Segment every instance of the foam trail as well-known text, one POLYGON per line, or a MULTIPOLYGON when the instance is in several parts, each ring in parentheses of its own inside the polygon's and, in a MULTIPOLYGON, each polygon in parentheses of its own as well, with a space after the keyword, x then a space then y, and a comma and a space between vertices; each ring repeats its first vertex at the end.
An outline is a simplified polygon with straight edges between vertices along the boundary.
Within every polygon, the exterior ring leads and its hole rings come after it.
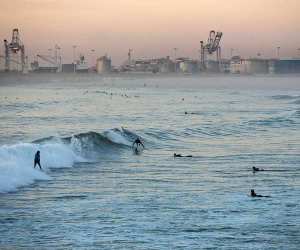
POLYGON ((41 145, 29 143, 22 143, 8 146, 5 145, 0 147, 0 193, 15 191, 19 187, 33 183, 36 180, 47 180, 51 178, 44 172, 41 172, 38 168, 34 169, 33 166, 33 162, 34 156, 37 150, 41 150, 41 164, 43 169, 46 170, 50 168, 71 167, 75 162, 83 160, 83 159, 76 155, 67 145, 58 143, 50 143, 41 145))

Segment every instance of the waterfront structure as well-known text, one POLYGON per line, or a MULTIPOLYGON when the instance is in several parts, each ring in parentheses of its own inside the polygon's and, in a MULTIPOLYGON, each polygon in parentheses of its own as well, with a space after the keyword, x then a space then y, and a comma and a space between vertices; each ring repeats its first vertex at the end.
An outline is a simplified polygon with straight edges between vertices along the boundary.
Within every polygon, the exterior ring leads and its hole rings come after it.
POLYGON ((86 61, 84 55, 80 55, 79 60, 76 61, 75 67, 75 71, 78 73, 87 73, 89 69, 88 63, 86 61))
POLYGON ((5 38, 4 43, 4 48, 5 52, 4 57, 5 63, 4 67, 6 72, 20 72, 27 73, 28 70, 27 59, 25 55, 25 47, 20 38, 19 31, 19 30, 15 28, 12 32, 12 38, 10 44, 5 38))
POLYGON ((71 64, 62 64, 62 72, 65 73, 70 73, 74 72, 74 67, 75 67, 74 63, 69 63, 71 64))
POLYGON ((244 59, 243 59, 239 56, 235 56, 231 58, 230 67, 230 72, 234 74, 265 74, 269 73, 269 63, 267 59, 254 58, 244 59))
POLYGON ((268 64, 270 74, 295 74, 300 73, 300 59, 271 59, 268 64))
POLYGON ((5 70, 5 57, 2 55, 0 55, 0 72, 4 72, 5 70))
POLYGON ((198 62, 195 60, 188 58, 180 57, 182 58, 177 58, 176 61, 175 66, 176 64, 176 72, 182 73, 189 74, 197 72, 199 67, 198 66, 198 62))
POLYGON ((247 59, 243 62, 245 63, 246 73, 251 74, 265 74, 269 73, 268 59, 253 58, 249 58, 251 59, 247 59))
POLYGON ((128 60, 122 64, 120 71, 123 72, 131 72, 148 73, 146 72, 155 73, 167 73, 174 72, 175 70, 175 63, 171 60, 169 56, 166 56, 168 57, 149 59, 144 59, 128 60))
POLYGON ((231 58, 230 65, 230 73, 235 74, 245 73, 245 65, 243 63, 243 59, 239 56, 234 56, 231 58))
POLYGON ((230 59, 222 59, 220 60, 219 69, 222 74, 223 73, 230 73, 230 59))
POLYGON ((47 55, 43 54, 37 54, 36 57, 35 61, 32 63, 31 62, 31 67, 32 71, 37 72, 49 72, 54 73, 61 72, 62 70, 61 61, 61 57, 59 54, 60 47, 57 45, 55 45, 54 50, 54 55, 51 54, 52 50, 52 49, 47 50, 51 53, 47 55))
POLYGON ((31 67, 32 71, 42 73, 48 72, 49 73, 55 73, 59 71, 59 67, 60 67, 59 63, 51 56, 47 55, 37 55, 37 56, 36 60, 32 63, 31 62, 31 67))
POLYGON ((211 73, 219 73, 220 71, 220 63, 221 63, 220 61, 210 60, 206 60, 205 63, 205 71, 211 73))
POLYGON ((211 30, 206 44, 204 41, 200 41, 200 66, 201 70, 205 70, 207 66, 206 60, 208 55, 213 55, 211 54, 216 53, 216 61, 218 62, 217 66, 218 65, 220 64, 221 56, 221 50, 220 43, 223 33, 221 32, 216 32, 213 30, 211 30))
POLYGON ((168 56, 164 58, 157 59, 156 62, 158 65, 158 71, 161 73, 168 73, 175 72, 175 65, 173 61, 171 60, 169 56, 168 56))
POLYGON ((110 73, 111 71, 111 58, 110 58, 105 55, 106 56, 103 56, 97 59, 96 64, 96 72, 99 74, 103 74, 110 73))

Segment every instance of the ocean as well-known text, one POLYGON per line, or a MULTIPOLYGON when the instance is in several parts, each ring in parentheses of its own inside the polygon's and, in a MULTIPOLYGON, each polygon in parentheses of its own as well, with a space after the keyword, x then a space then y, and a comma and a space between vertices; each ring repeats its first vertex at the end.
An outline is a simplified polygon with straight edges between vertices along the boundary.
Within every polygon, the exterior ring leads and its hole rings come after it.
POLYGON ((129 75, 101 76, 87 74, 6 76, 2 74, 0 81, 0 249, 229 249, 300 249, 300 76, 151 76, 129 75), (145 150, 136 156, 131 147, 137 136, 144 142, 145 150), (41 153, 41 163, 43 171, 33 167, 34 154, 38 149, 41 153), (250 197, 251 188, 257 193, 268 197, 250 197), (190 157, 173 157, 174 153, 194 156, 190 157), (266 171, 252 172, 253 165, 266 171))

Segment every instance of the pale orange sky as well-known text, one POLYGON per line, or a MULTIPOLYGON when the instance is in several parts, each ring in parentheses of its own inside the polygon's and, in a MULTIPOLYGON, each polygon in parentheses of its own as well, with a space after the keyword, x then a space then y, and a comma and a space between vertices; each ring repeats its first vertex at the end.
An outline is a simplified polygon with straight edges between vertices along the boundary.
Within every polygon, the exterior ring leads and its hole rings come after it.
POLYGON ((245 57, 254 56, 259 52, 265 57, 274 57, 276 53, 276 47, 281 46, 280 55, 287 57, 297 56, 297 48, 300 48, 300 0, 182 0, 59 0, 0 0, 0 35, 1 41, 5 38, 11 39, 11 30, 16 27, 20 30, 22 39, 30 56, 38 53, 45 54, 56 44, 61 45, 65 63, 72 60, 72 44, 78 45, 77 51, 85 54, 88 59, 91 55, 91 49, 95 49, 98 56, 106 53, 111 56, 115 65, 126 59, 128 48, 133 48, 133 57, 156 57, 169 55, 174 56, 173 48, 178 47, 177 55, 197 58, 200 40, 206 40, 210 29, 215 29, 224 33, 221 43, 224 56, 229 56, 231 47, 235 49, 234 54, 238 53, 245 57))

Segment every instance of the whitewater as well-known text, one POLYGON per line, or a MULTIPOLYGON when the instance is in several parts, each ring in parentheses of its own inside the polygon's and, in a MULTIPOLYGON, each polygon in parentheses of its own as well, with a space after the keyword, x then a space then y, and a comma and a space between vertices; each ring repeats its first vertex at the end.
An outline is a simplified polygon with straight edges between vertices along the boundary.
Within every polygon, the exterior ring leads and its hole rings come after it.
POLYGON ((34 143, 20 143, 12 145, 4 145, 0 147, 0 157, 1 161, 0 166, 0 170, 1 174, 0 179, 0 193, 5 192, 16 191, 18 187, 30 184, 37 180, 48 180, 51 178, 47 172, 51 172, 51 168, 61 168, 72 167, 74 163, 95 161, 96 154, 99 154, 101 150, 100 146, 104 146, 106 153, 113 144, 130 147, 134 140, 131 143, 126 133, 117 129, 113 129, 111 130, 105 131, 103 135, 92 132, 72 136, 69 138, 57 138, 53 137, 36 140, 34 143), (43 151, 41 163, 44 171, 40 172, 38 168, 33 168, 33 157, 38 150, 43 151), (89 159, 84 158, 88 155, 89 159))
POLYGON ((300 249, 300 238, 300 91, 299 76, 158 76, 120 75, 103 77, 95 75, 39 75, 0 75, 0 249, 255 249, 300 249), (131 145, 138 136, 146 146, 143 154, 135 155, 131 145), (42 171, 33 167, 34 155, 38 149, 41 153, 42 171), (271 198, 250 198, 250 189, 271 198), (174 153, 194 156, 187 158, 173 158, 174 153), (266 171, 254 173, 250 170, 255 166, 266 171))

